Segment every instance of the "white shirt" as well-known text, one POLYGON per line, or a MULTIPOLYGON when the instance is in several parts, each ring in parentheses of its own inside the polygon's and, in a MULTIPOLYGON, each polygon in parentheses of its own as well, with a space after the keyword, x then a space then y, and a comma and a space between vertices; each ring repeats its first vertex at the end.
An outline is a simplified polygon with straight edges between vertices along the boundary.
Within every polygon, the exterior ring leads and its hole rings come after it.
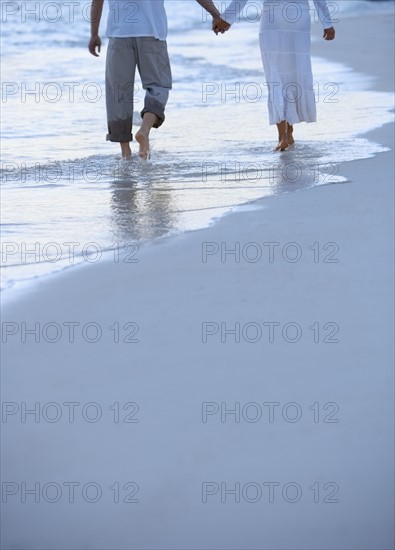
MULTIPOLYGON (((235 23, 240 13, 248 2, 248 0, 233 0, 221 17, 226 21, 231 24, 235 23)), ((326 29, 332 27, 333 25, 326 0, 313 0, 317 12, 322 25, 326 29)), ((299 4, 302 6, 308 7, 308 0, 293 0, 292 2, 289 0, 263 0, 263 4, 266 3, 273 6, 281 6, 282 3, 288 3, 299 4)))
POLYGON ((106 36, 110 38, 119 38, 149 36, 154 37, 160 40, 166 40, 168 31, 167 18, 163 0, 108 0, 109 8, 106 36))

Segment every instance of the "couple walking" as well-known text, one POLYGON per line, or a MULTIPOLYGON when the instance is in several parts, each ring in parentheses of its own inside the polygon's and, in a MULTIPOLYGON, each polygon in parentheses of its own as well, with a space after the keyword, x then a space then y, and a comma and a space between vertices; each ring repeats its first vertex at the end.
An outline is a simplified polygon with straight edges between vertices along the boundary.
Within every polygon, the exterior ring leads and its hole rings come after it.
MULTIPOLYGON (((108 0, 109 8, 107 27, 108 46, 106 66, 106 96, 108 129, 107 140, 120 143, 123 159, 131 159, 130 143, 133 139, 132 131, 133 119, 133 99, 135 72, 137 67, 146 93, 144 107, 141 113, 142 125, 135 137, 139 145, 139 156, 146 160, 150 157, 149 138, 151 129, 160 127, 165 119, 165 109, 172 84, 172 77, 166 42, 167 32, 167 19, 163 0, 108 0)), ((261 19, 260 42, 262 57, 269 93, 268 107, 270 125, 277 124, 279 139, 276 150, 283 151, 294 143, 293 126, 298 122, 316 122, 316 109, 310 53, 311 39, 311 20, 308 0, 263 0, 263 10, 261 19)), ((226 32, 237 19, 248 0, 233 0, 221 15, 211 0, 196 0, 213 18, 213 30, 216 34, 226 32)), ((92 0, 91 13, 91 37, 89 45, 89 52, 97 57, 101 47, 99 28, 104 0, 92 0)), ((335 33, 326 0, 313 0, 327 40, 334 40, 335 33)), ((186 7, 188 0, 179 0, 182 8, 186 7)))

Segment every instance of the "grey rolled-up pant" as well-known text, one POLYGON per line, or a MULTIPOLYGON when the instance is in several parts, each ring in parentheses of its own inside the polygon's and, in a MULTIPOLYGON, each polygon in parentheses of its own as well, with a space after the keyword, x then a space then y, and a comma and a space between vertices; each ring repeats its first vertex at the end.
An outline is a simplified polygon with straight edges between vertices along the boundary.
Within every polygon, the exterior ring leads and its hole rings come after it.
POLYGON ((155 114, 158 120, 154 127, 159 128, 165 120, 165 109, 172 86, 172 77, 166 41, 162 41, 152 37, 131 37, 129 38, 110 38, 107 52, 106 69, 106 99, 108 128, 107 141, 118 142, 129 142, 133 140, 132 130, 134 105, 138 100, 135 88, 135 73, 138 68, 145 94, 144 105, 141 116, 148 112, 155 114))

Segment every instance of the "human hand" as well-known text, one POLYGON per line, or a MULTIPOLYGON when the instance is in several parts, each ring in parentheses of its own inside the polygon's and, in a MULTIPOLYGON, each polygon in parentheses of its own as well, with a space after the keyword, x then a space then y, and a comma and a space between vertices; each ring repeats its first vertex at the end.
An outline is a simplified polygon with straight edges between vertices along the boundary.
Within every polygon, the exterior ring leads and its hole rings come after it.
POLYGON ((335 39, 336 33, 334 27, 330 27, 332 28, 324 29, 324 34, 323 38, 326 40, 330 41, 335 39))
POLYGON ((88 48, 89 48, 89 51, 93 56, 98 57, 100 56, 96 53, 96 49, 97 47, 99 54, 101 50, 101 40, 99 36, 92 36, 90 40, 88 48))
POLYGON ((213 18, 212 30, 217 36, 219 33, 223 34, 230 29, 231 25, 221 18, 221 17, 218 16, 213 18))

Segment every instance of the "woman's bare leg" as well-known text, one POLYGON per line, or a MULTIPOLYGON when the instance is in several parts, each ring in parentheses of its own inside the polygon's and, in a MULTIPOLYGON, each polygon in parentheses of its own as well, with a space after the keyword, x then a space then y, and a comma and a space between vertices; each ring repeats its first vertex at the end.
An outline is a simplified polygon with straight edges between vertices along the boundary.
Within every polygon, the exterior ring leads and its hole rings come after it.
POLYGON ((295 140, 293 136, 293 126, 292 126, 288 124, 287 132, 288 136, 288 143, 289 145, 293 145, 295 142, 295 140))
POLYGON ((279 137, 279 142, 275 150, 278 151, 285 151, 289 144, 288 139, 288 123, 285 121, 283 121, 277 125, 279 137))

